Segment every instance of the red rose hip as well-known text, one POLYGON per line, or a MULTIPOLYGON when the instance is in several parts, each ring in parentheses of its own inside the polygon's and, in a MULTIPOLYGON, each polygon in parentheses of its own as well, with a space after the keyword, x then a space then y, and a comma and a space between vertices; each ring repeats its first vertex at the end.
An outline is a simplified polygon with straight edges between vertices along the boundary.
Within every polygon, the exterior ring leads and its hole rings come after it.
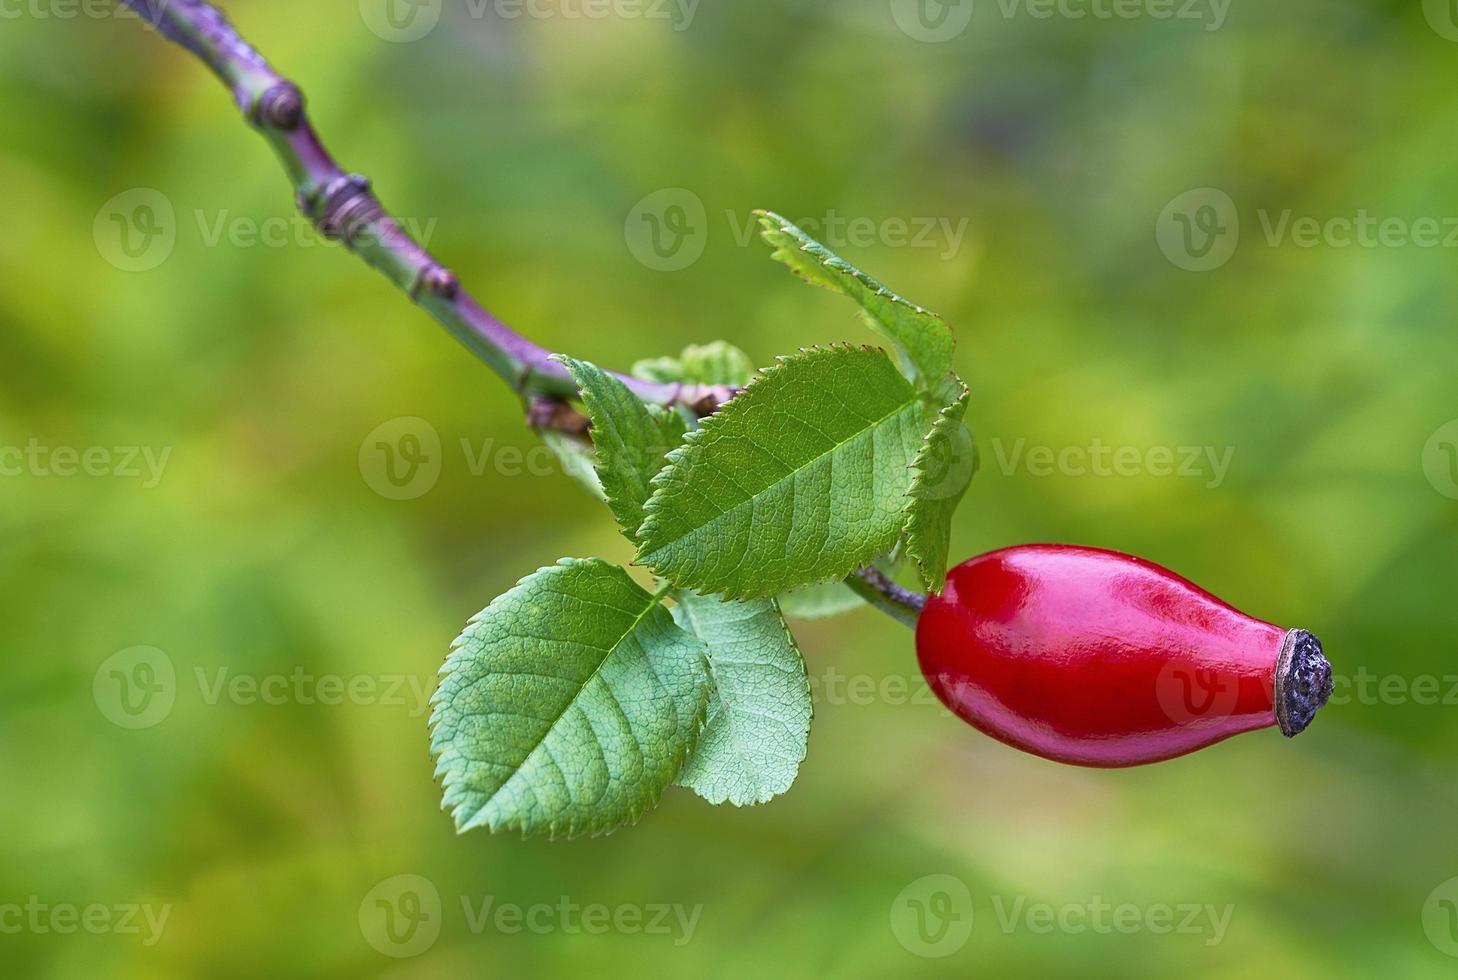
POLYGON ((916 644, 922 672, 943 703, 972 725, 1007 744, 1056 761, 1087 766, 1124 767, 1174 758, 1243 732, 1278 725, 1287 737, 1301 733, 1332 693, 1331 669, 1315 636, 1303 630, 1288 630, 1251 618, 1175 574, 1145 560, 1113 552, 1073 546, 1033 545, 1005 549, 975 558, 951 570, 944 593, 929 598, 917 624, 916 644))

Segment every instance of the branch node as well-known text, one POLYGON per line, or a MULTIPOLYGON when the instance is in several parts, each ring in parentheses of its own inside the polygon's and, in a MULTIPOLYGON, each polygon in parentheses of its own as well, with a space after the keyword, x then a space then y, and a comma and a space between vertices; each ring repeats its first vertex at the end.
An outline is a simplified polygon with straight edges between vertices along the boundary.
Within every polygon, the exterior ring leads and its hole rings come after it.
POLYGON ((711 387, 688 405, 700 417, 714 414, 722 406, 733 399, 737 393, 737 389, 732 386, 724 385, 716 385, 711 387))
MULTIPOLYGON (((305 97, 300 89, 272 69, 211 3, 200 0, 119 0, 139 14, 162 35, 196 55, 228 87, 246 122, 269 137, 298 188, 297 205, 326 239, 339 240, 418 302, 424 289, 446 301, 427 303, 428 311, 520 393, 538 392, 561 399, 577 395, 567 372, 549 361, 549 352, 506 327, 472 301, 453 273, 439 264, 380 203, 363 176, 343 174, 318 137, 305 110, 305 97)), ((656 383, 620 374, 616 377, 647 402, 664 406, 689 405, 701 415, 711 414, 736 395, 734 387, 656 383)), ((583 431, 587 420, 577 412, 554 409, 552 415, 569 431, 583 431)))
POLYGON ((298 127, 303 118, 304 108, 304 95, 292 82, 281 81, 264 92, 255 103, 250 120, 256 125, 272 127, 284 131, 291 131, 298 127))
POLYGON ((359 232, 384 217, 383 207, 372 193, 370 181, 362 175, 348 174, 337 178, 329 183, 319 195, 315 213, 315 222, 321 233, 327 238, 339 240, 352 247, 359 232))
POLYGON ((564 399, 548 397, 534 397, 527 402, 526 422, 534 431, 549 430, 572 435, 585 436, 590 429, 590 421, 586 416, 578 412, 564 399))
POLYGON ((448 299, 453 299, 457 296, 460 286, 459 281, 453 272, 439 265, 434 265, 426 271, 423 277, 425 287, 438 296, 448 299))

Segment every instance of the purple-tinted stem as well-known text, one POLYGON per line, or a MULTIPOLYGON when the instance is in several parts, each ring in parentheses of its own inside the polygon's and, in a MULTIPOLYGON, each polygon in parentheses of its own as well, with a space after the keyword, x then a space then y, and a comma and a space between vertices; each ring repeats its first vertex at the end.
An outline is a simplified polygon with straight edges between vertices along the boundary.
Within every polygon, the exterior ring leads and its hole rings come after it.
MULTIPOLYGON (((121 0, 165 36, 195 54, 229 87, 246 119, 270 141, 290 176, 301 209, 324 235, 342 242, 394 282, 524 397, 571 398, 577 390, 565 367, 551 359, 551 353, 516 333, 479 305, 460 285, 456 277, 425 250, 383 208, 366 179, 343 171, 325 148, 308 120, 300 88, 274 70, 238 33, 216 7, 200 0, 121 0)), ((618 375, 640 398, 655 404, 688 406, 705 415, 735 395, 732 387, 655 383, 618 375)))
MULTIPOLYGON (((551 353, 507 327, 477 303, 450 272, 417 243, 381 205, 366 179, 340 169, 309 122, 301 89, 276 71, 246 42, 216 8, 200 0, 121 0, 163 35, 196 55, 229 87, 246 119, 268 139, 283 163, 296 190, 299 207, 325 236, 337 239, 396 284, 529 401, 529 419, 539 426, 580 433, 585 420, 542 401, 575 396, 577 388, 565 368, 551 358, 551 353)), ((616 376, 642 399, 655 404, 687 406, 702 415, 712 412, 736 394, 734 387, 654 383, 623 375, 616 376)), ((874 569, 865 569, 848 578, 847 584, 879 609, 914 627, 925 598, 901 588, 874 569)))

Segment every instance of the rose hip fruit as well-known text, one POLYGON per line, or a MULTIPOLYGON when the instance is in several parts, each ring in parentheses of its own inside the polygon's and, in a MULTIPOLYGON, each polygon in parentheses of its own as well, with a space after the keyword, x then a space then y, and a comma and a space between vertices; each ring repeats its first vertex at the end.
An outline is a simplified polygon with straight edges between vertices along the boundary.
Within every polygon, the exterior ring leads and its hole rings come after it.
POLYGON ((1110 551, 1071 546, 1035 545, 1005 549, 975 558, 951 570, 944 593, 930 597, 918 621, 916 642, 921 668, 931 687, 951 710, 983 732, 1010 745, 1058 762, 1097 767, 1124 767, 1174 758, 1243 732, 1277 725, 1290 738, 1304 730, 1332 693, 1331 669, 1315 636, 1303 630, 1288 630, 1251 618, 1180 577, 1148 561, 1110 551))

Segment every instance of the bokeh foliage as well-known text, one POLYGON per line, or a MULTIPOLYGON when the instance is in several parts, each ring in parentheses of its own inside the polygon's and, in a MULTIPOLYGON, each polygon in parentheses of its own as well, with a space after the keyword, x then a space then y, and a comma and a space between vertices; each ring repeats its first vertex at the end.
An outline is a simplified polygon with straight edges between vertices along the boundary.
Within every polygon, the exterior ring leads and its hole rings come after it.
POLYGON ((1454 674, 1458 507, 1423 470, 1434 432, 1456 416, 1458 249, 1270 245, 1258 215, 1458 217, 1453 151, 1458 52, 1411 3, 1234 3, 1219 31, 1180 21, 1004 18, 989 0, 955 41, 923 45, 900 32, 884 2, 703 2, 686 31, 652 20, 503 19, 448 2, 445 25, 418 43, 388 43, 367 29, 354 2, 228 4, 244 33, 308 91, 317 123, 343 161, 371 175, 389 206, 431 228, 430 244, 498 314, 545 345, 614 367, 725 337, 763 363, 795 347, 862 336, 844 302, 789 282, 751 231, 757 206, 800 217, 967 221, 960 247, 842 246, 845 256, 951 321, 985 465, 955 521, 955 556, 1031 540, 1121 548, 1169 565, 1256 615, 1320 633, 1339 675, 1398 679, 1332 706, 1294 743, 1262 732, 1169 765, 1112 773, 1065 769, 1006 750, 904 692, 916 666, 907 631, 867 610, 797 629, 819 693, 809 755, 794 791, 760 811, 713 808, 680 791, 634 831, 569 844, 455 835, 430 778, 423 707, 381 704, 209 704, 195 674, 404 676, 426 691, 464 619, 528 572, 567 553, 632 559, 604 511, 561 474, 509 473, 534 443, 509 392, 440 330, 341 250, 289 226, 287 247, 211 245, 202 227, 291 216, 285 178, 196 62, 124 19, 56 16, 71 5, 15 6, 0 28, 0 446, 170 447, 164 478, 0 476, 0 902, 172 902, 173 913, 156 947, 122 935, 0 934, 0 963, 11 976, 851 975, 1450 976, 1453 964, 1423 931, 1424 900, 1457 870, 1458 704, 1418 704, 1417 679, 1454 674), (647 935, 472 934, 458 898, 703 905, 691 942, 647 935), (1225 937, 1001 930, 990 899, 1234 905, 1225 937), (1006 462, 1022 446, 1233 447, 1225 479, 1034 473, 1006 462), (933 872, 961 877, 976 897, 976 931, 953 960, 921 960, 899 945, 887 922, 901 889, 933 872), (360 903, 378 881, 422 874, 445 896, 445 930, 425 955, 390 961, 361 936, 360 903), (1240 206, 1241 246, 1221 269, 1192 274, 1165 260, 1153 230, 1169 200, 1212 185, 1240 206), (123 730, 97 710, 92 679, 108 656, 142 643, 166 651, 179 675, 176 707, 155 728, 123 730), (98 211, 118 192, 158 189, 179 215, 176 249, 156 270, 129 274, 108 263, 92 236, 98 211), (624 218, 645 195, 683 187, 703 202, 710 232, 702 258, 681 272, 648 269, 624 243, 624 218), (360 446, 382 422, 424 418, 443 440, 440 480, 418 500, 386 500, 360 472, 360 446), (490 462, 474 475, 462 439, 490 462))

